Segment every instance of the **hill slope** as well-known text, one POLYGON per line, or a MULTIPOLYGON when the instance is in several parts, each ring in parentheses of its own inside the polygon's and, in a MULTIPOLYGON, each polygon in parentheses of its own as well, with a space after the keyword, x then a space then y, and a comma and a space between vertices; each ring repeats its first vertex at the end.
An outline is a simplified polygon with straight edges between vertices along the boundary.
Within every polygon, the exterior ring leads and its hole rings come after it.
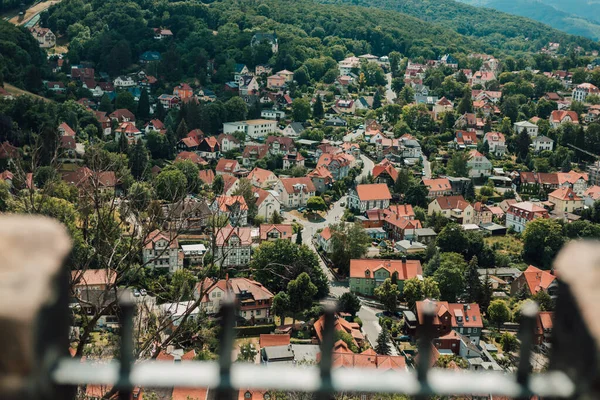
POLYGON ((596 40, 600 39, 600 3, 593 3, 583 0, 571 0, 567 2, 552 0, 457 0, 470 5, 487 7, 511 14, 527 17, 542 22, 562 31, 572 34, 584 36, 596 40))
POLYGON ((450 28, 461 34, 480 38, 493 47, 505 50, 514 50, 537 51, 550 42, 558 42, 567 47, 571 45, 579 45, 586 49, 596 49, 600 48, 599 44, 587 38, 571 35, 530 19, 505 13, 491 9, 478 7, 450 0, 319 0, 322 2, 344 4, 357 4, 363 6, 397 11, 413 16, 422 20, 439 24, 450 28))

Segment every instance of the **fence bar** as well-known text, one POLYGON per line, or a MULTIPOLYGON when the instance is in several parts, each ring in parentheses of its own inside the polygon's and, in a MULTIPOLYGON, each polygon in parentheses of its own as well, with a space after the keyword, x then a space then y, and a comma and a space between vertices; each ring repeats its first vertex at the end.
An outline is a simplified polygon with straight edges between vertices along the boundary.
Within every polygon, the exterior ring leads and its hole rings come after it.
POLYGON ((321 382, 317 397, 318 400, 326 400, 333 392, 331 372, 332 366, 332 356, 334 344, 334 321, 335 317, 333 308, 329 308, 325 310, 325 315, 323 336, 323 340, 321 346, 321 358, 319 366, 321 382))
POLYGON ((131 397, 133 386, 131 379, 131 371, 133 363, 133 328, 134 306, 133 301, 129 298, 125 298, 120 301, 121 315, 121 332, 120 355, 121 362, 119 369, 119 379, 116 386, 119 391, 119 400, 129 400, 131 397))
POLYGON ((235 310, 235 304, 231 301, 226 301, 221 308, 221 336, 219 352, 219 383, 216 389, 216 400, 233 400, 233 389, 231 379, 232 353, 234 340, 235 310))
MULTIPOLYGON (((520 352, 517 374, 517 383, 526 388, 530 377, 531 367, 531 360, 534 332, 536 324, 536 320, 538 313, 538 307, 536 303, 532 302, 527 302, 523 305, 521 315, 522 315, 519 336, 521 341, 520 352)), ((529 393, 524 393, 523 397, 531 395, 529 393)))
POLYGON ((433 321, 435 309, 432 304, 426 303, 423 311, 424 319, 424 323, 418 343, 418 356, 419 358, 417 368, 417 377, 421 390, 422 395, 418 397, 422 399, 426 398, 425 393, 429 393, 428 373, 431 361, 431 352, 432 338, 434 337, 433 326, 433 321))

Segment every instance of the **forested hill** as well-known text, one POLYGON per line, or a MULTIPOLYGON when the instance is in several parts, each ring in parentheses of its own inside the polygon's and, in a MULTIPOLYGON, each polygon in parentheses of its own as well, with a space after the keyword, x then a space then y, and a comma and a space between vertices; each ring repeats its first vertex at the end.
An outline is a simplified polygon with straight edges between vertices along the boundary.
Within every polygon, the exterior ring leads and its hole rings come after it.
POLYGON ((567 1, 545 0, 457 0, 467 4, 491 8, 511 14, 527 17, 542 22, 555 28, 571 34, 584 36, 596 40, 600 39, 600 3, 595 3, 585 0, 571 0, 567 1))
POLYGON ((23 87, 36 90, 41 83, 41 77, 43 65, 45 61, 45 54, 40 48, 35 38, 24 28, 15 26, 3 20, 0 20, 0 86, 5 81, 23 87))
POLYGON ((587 38, 571 35, 530 19, 505 13, 492 9, 477 7, 457 2, 453 0, 318 0, 325 3, 352 4, 382 9, 398 11, 426 21, 440 24, 468 36, 479 38, 494 47, 505 50, 514 50, 537 51, 550 42, 558 42, 567 47, 572 44, 581 46, 586 49, 596 49, 600 47, 599 43, 587 38))

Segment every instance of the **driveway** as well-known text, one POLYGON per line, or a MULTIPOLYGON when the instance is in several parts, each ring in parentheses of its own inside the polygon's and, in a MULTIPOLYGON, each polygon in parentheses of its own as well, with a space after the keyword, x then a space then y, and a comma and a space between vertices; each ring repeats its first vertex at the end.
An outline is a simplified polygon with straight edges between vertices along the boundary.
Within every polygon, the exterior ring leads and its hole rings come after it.
POLYGON ((423 154, 422 156, 423 160, 424 178, 430 179, 432 175, 431 170, 431 164, 428 160, 426 156, 423 154))
MULTIPOLYGON (((362 330, 367 339, 373 348, 375 348, 377 344, 377 339, 382 329, 378 321, 377 313, 382 311, 368 306, 362 305, 357 315, 362 321, 363 325, 362 330)), ((397 350, 395 346, 391 340, 389 342, 391 349, 391 355, 399 355, 397 350)))
POLYGON ((395 92, 391 89, 392 76, 391 72, 390 73, 386 74, 387 85, 386 83, 386 98, 389 104, 393 104, 395 99, 397 97, 395 92))
POLYGON ((366 156, 361 154, 361 160, 363 164, 361 172, 356 178, 356 182, 360 182, 363 178, 368 176, 372 172, 374 167, 374 163, 371 159, 366 156))

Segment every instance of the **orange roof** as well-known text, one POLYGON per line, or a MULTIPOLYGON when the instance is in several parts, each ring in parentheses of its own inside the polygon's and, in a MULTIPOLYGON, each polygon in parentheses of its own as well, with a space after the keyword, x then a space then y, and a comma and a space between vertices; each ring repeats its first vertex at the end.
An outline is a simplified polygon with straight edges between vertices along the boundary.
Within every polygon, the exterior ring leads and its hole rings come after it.
POLYGON ((260 236, 261 240, 265 240, 268 238, 268 234, 274 230, 280 233, 280 239, 291 239, 293 233, 292 224, 261 224, 259 228, 260 232, 260 236))
POLYGON ((195 153, 193 152, 185 151, 181 151, 176 157, 174 161, 174 162, 178 162, 188 160, 192 161, 194 164, 203 165, 208 165, 208 163, 201 157, 195 153))
POLYGON ((436 201, 442 210, 449 210, 458 209, 463 210, 467 208, 470 204, 470 203, 466 201, 462 195, 456 196, 442 196, 435 199, 434 201, 436 201))
POLYGON ((316 190, 314 185, 309 177, 299 177, 297 178, 285 178, 281 179, 281 182, 284 186, 285 190, 288 194, 296 192, 301 190, 305 193, 311 192, 315 192, 316 190))
POLYGON ((588 196, 595 200, 599 199, 600 197, 600 186, 597 186, 595 185, 590 187, 584 192, 583 196, 588 197, 588 196))
POLYGON ((396 205, 390 205, 388 209, 389 210, 393 213, 396 214, 401 217, 406 218, 414 217, 415 215, 412 205, 408 204, 400 204, 396 205))
POLYGON ((320 236, 326 241, 330 239, 332 235, 331 234, 331 230, 329 226, 327 226, 320 232, 320 236))
POLYGON ((528 286, 530 293, 533 294, 537 293, 541 290, 547 290, 549 286, 553 283, 556 277, 549 272, 541 270, 538 268, 530 265, 522 274, 528 286))
POLYGON ((208 170, 200 170, 199 173, 199 179, 205 183, 206 184, 210 185, 214 182, 215 175, 214 171, 210 169, 206 169, 208 170))
MULTIPOLYGON (((354 344, 357 344, 356 339, 362 340, 364 337, 360 331, 358 324, 351 323, 340 317, 336 316, 334 323, 334 331, 344 331, 350 334, 353 338, 354 344)), ((314 322, 313 326, 319 342, 322 342, 325 317, 324 315, 314 322)))
POLYGON ((424 185, 430 190, 428 191, 440 191, 451 190, 451 185, 448 179, 444 178, 440 178, 438 179, 424 179, 422 180, 424 185))
POLYGON ((565 201, 581 201, 582 199, 578 196, 575 193, 570 187, 562 187, 555 190, 549 194, 548 195, 549 198, 553 198, 565 201))
POLYGON ((219 160, 215 169, 217 172, 234 173, 239 165, 237 161, 223 158, 219 160))
POLYGON ((551 112, 550 120, 551 122, 558 123, 562 123, 562 122, 566 117, 570 117, 572 122, 575 124, 579 124, 579 119, 577 113, 574 111, 559 110, 555 110, 551 112))
POLYGON ((224 182, 224 184, 223 193, 227 193, 235 184, 239 179, 233 176, 229 175, 221 175, 224 182))
POLYGON ((275 174, 271 171, 256 167, 248 174, 248 179, 252 181, 256 181, 259 185, 263 183, 274 176, 276 178, 275 174))
POLYGON ((398 178, 398 172, 391 164, 387 164, 385 165, 377 165, 373 168, 373 172, 372 173, 373 179, 375 179, 385 172, 394 182, 396 182, 398 178))
POLYGON ((273 346, 290 345, 290 334, 260 334, 259 344, 260 348, 263 348, 273 346))
POLYGON ((540 312, 539 315, 540 322, 542 326, 542 329, 546 330, 547 329, 552 329, 553 327, 553 312, 549 312, 548 311, 544 312, 540 312))
POLYGON ((251 233, 253 228, 249 227, 238 227, 234 228, 230 225, 229 225, 219 230, 217 234, 216 242, 217 246, 222 246, 226 245, 233 236, 237 236, 240 240, 240 245, 251 245, 252 241, 251 233))
POLYGON ((226 212, 230 211, 230 208, 235 205, 239 205, 240 210, 244 211, 249 209, 243 196, 237 195, 238 196, 233 196, 221 195, 223 196, 218 196, 216 200, 219 206, 219 208, 222 212, 226 212))
POLYGON ((587 183, 588 179, 588 174, 586 173, 581 173, 573 171, 571 171, 566 173, 562 172, 558 172, 557 174, 558 180, 559 185, 563 185, 565 183, 575 184, 578 180, 582 179, 586 181, 587 183))
POLYGON ((441 301, 434 301, 427 299, 425 301, 416 301, 416 312, 419 323, 423 323, 424 319, 424 311, 427 304, 433 304, 435 312, 434 313, 433 324, 438 325, 442 324, 441 318, 447 317, 450 318, 452 327, 480 328, 484 327, 479 305, 475 303, 467 304, 450 303, 441 301), (460 317, 461 322, 457 321, 460 317))
POLYGON ((166 233, 156 229, 148 235, 146 239, 147 241, 145 245, 145 249, 153 249, 155 243, 161 240, 165 240, 165 241, 169 242, 169 248, 178 248, 178 243, 177 238, 172 238, 170 233, 166 233))
POLYGON ((396 272, 398 273, 398 280, 405 280, 413 278, 423 274, 421 264, 419 260, 394 260, 372 259, 352 259, 350 262, 350 277, 359 278, 372 277, 374 276, 374 272, 382 268, 389 272, 390 276, 396 272))
POLYGON ((65 136, 70 136, 74 137, 76 135, 75 131, 66 123, 64 122, 59 125, 59 130, 61 130, 65 133, 62 134, 65 136))
POLYGON ((209 388, 195 388, 179 387, 175 387, 172 392, 171 400, 206 400, 208 397, 209 388))
POLYGON ((115 284, 117 272, 111 269, 89 269, 84 271, 80 270, 75 270, 71 271, 71 276, 76 286, 90 286, 106 284, 115 284))
POLYGON ((385 217, 384 221, 388 224, 393 225, 397 227, 402 230, 411 229, 418 229, 422 228, 421 221, 413 219, 413 220, 406 218, 401 217, 393 213, 388 213, 385 217))
POLYGON ((385 200, 391 200, 392 197, 389 190, 388 186, 385 184, 362 184, 356 186, 356 191, 361 202, 362 201, 385 200))
POLYGON ((470 144, 474 145, 477 144, 477 139, 476 132, 468 131, 457 131, 455 137, 457 143, 460 144, 470 144))
POLYGON ((322 166, 317 166, 314 170, 307 174, 308 177, 320 178, 324 178, 329 180, 333 180, 333 177, 331 173, 326 167, 321 165, 322 166))
POLYGON ((351 352, 339 352, 337 351, 332 354, 332 366, 335 368, 374 368, 382 370, 406 370, 406 362, 404 356, 397 356, 379 355, 370 349, 360 354, 355 354, 351 352))

